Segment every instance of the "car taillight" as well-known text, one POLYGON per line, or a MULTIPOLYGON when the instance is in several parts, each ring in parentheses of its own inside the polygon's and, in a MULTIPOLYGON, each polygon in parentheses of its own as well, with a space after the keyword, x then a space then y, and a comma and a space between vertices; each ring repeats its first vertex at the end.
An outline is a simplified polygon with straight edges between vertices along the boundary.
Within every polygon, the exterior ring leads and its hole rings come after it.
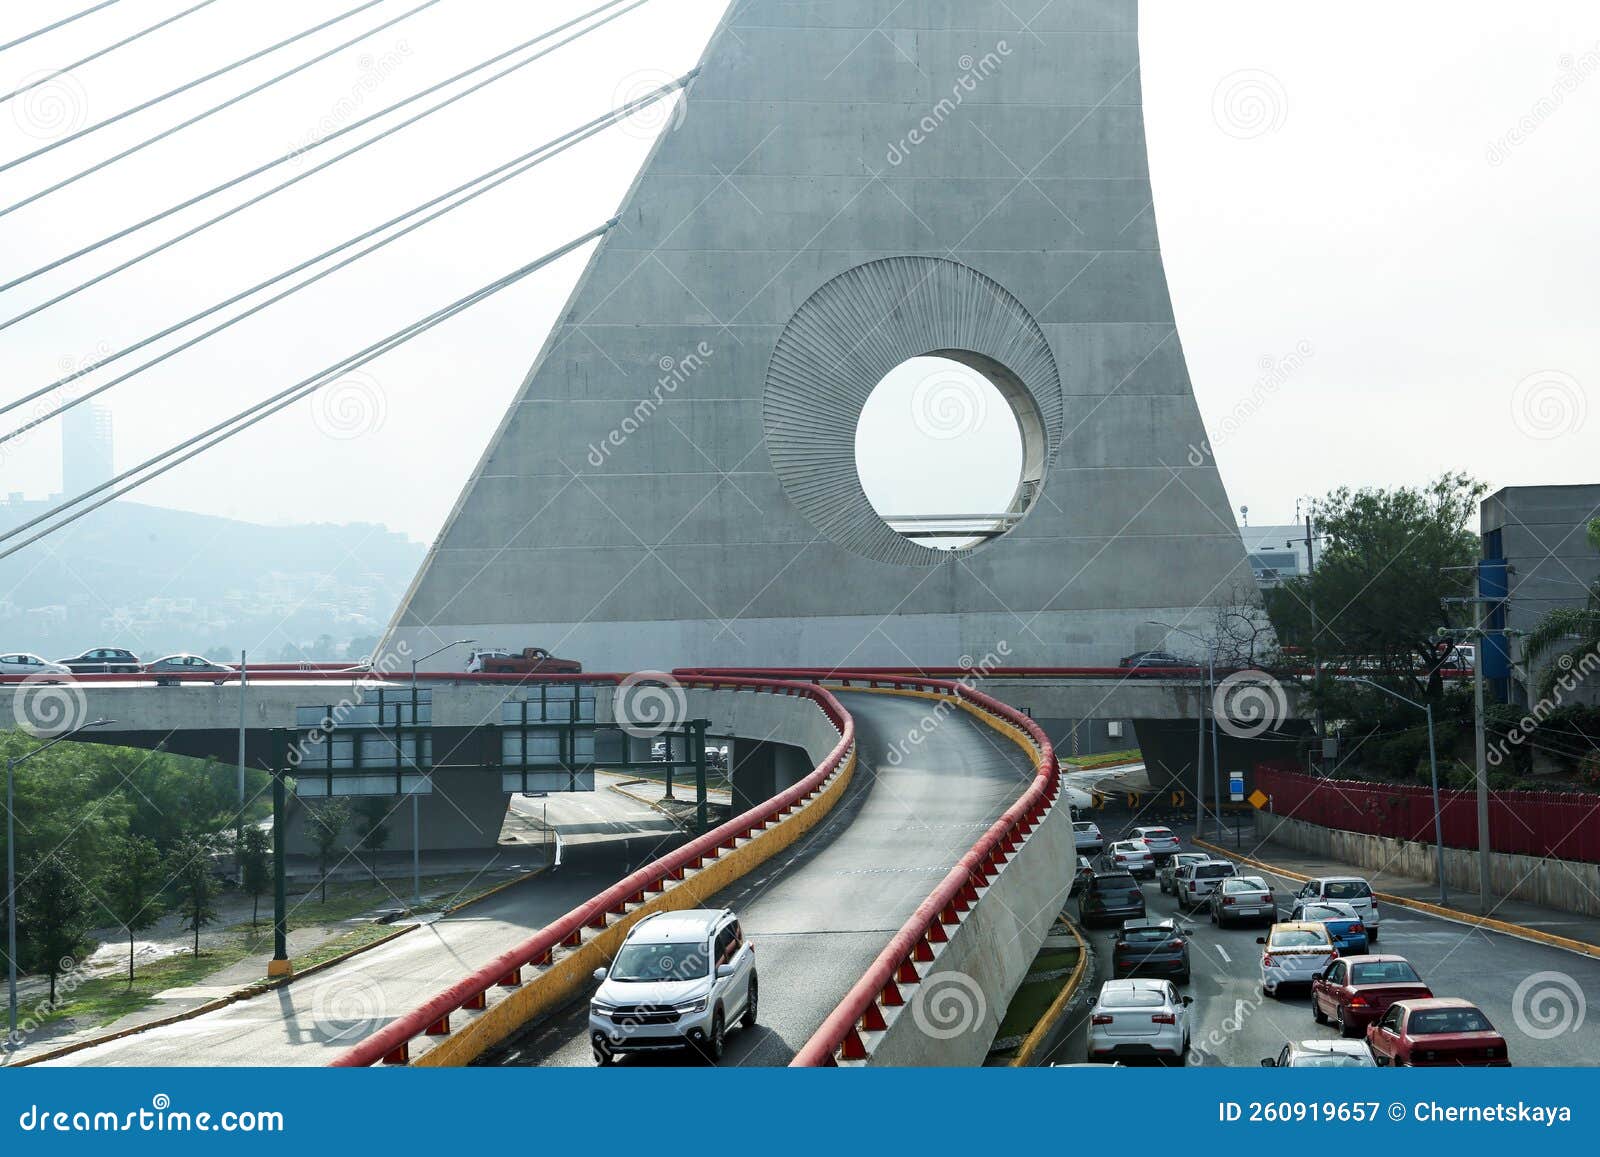
POLYGON ((1110 1014, 1097 1013, 1092 1016, 1092 1025, 1107 1025, 1113 1023, 1113 1018, 1110 1014))
POLYGON ((1230 895, 1224 895, 1223 900, 1223 905, 1233 905, 1235 901, 1234 897, 1230 895))
POLYGON ((1181 949, 1184 945, 1184 941, 1181 939, 1175 939, 1168 944, 1167 947, 1174 950, 1181 949))
POLYGON ((1367 998, 1357 995, 1352 997, 1349 1003, 1351 1008, 1363 1008, 1368 1007, 1368 1003, 1367 998))
POLYGON ((1158 1013, 1151 1016, 1152 1023, 1158 1024, 1173 1025, 1176 1023, 1175 1014, 1171 1013, 1158 1013))
POLYGON ((1117 862, 1125 862, 1127 857, 1122 854, 1115 854, 1114 859, 1117 862))
POLYGON ((1353 935, 1356 934, 1364 934, 1364 926, 1359 922, 1350 926, 1348 933, 1353 935))
POLYGON ((1262 961, 1262 968, 1269 968, 1276 967, 1276 958, 1269 954, 1263 956, 1262 961))
POLYGON ((1188 881, 1188 890, 1193 892, 1197 890, 1197 886, 1195 881, 1188 881))

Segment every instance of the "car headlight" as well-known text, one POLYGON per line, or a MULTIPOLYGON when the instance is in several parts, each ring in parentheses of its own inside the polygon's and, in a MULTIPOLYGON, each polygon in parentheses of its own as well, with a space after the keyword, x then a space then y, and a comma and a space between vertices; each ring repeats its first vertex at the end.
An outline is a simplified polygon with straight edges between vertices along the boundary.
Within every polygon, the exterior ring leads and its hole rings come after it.
POLYGON ((600 1015, 609 1016, 615 1011, 614 1006, 596 1000, 591 1002, 590 1011, 600 1015))
POLYGON ((704 1011, 707 1006, 707 997, 702 997, 694 1000, 680 1003, 673 1006, 674 1011, 681 1013, 695 1013, 704 1011))

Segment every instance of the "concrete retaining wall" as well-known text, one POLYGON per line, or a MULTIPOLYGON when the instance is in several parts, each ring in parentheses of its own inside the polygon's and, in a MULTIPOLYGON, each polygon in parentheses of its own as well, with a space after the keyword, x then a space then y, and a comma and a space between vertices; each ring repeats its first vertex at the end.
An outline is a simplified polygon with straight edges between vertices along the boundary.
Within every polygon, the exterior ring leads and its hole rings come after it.
MULTIPOLYGON (((1437 881, 1434 845, 1328 828, 1259 811, 1255 818, 1257 838, 1274 840, 1314 855, 1425 881, 1437 881)), ((1497 895, 1561 910, 1600 916, 1600 864, 1550 859, 1511 854, 1491 854, 1491 887, 1497 895)), ((1477 853, 1472 850, 1445 848, 1445 879, 1448 888, 1476 892, 1479 881, 1477 853)))
POLYGON ((1012 997, 1026 975, 1066 898, 1076 857, 1069 810, 1062 801, 1052 809, 954 930, 921 983, 902 989, 908 1003, 887 1020, 887 1031, 872 1044, 871 1066, 981 1066, 1012 997))

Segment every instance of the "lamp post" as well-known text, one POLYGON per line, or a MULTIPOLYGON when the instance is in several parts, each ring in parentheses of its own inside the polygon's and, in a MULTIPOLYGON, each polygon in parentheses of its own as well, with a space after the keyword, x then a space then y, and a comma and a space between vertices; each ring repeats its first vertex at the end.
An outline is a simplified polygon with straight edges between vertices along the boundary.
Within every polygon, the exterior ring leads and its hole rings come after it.
MULTIPOLYGON (((1207 700, 1212 702, 1213 711, 1212 728, 1213 791, 1216 808, 1216 826, 1219 837, 1221 833, 1220 798, 1220 781, 1218 769, 1218 744, 1214 714, 1214 667, 1215 649, 1210 642, 1198 634, 1161 621, 1148 620, 1147 625, 1159 626, 1171 632, 1186 636, 1207 648, 1207 700)), ((1202 701, 1197 716, 1196 818, 1196 837, 1203 836, 1204 759, 1206 708, 1202 701)))
POLYGON ((8 1033, 5 1050, 9 1052, 15 1041, 18 1009, 17 988, 16 882, 14 816, 14 773, 16 767, 60 742, 86 729, 108 725, 116 721, 102 718, 80 725, 52 738, 33 750, 7 759, 6 788, 8 966, 8 1033))
POLYGON ((1439 899, 1441 906, 1448 906, 1442 839, 1441 805, 1436 754, 1434 719, 1431 703, 1418 702, 1370 679, 1354 676, 1336 676, 1338 682, 1364 684, 1411 706, 1424 710, 1427 722, 1436 852, 1436 869, 1439 887, 1439 899))
MULTIPOLYGON (((412 738, 411 761, 414 771, 421 774, 417 764, 418 749, 420 744, 418 725, 418 669, 420 663, 458 645, 469 645, 475 643, 476 639, 460 639, 446 644, 411 661, 412 738)), ((412 815, 413 901, 414 907, 420 907, 420 829, 419 794, 414 783, 411 793, 412 815)))

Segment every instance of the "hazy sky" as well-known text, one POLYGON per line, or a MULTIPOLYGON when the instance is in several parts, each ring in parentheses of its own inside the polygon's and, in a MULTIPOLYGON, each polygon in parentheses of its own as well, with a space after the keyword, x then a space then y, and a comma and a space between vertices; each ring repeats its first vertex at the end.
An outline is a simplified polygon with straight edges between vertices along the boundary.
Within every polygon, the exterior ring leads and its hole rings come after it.
MULTIPOLYGON (((1564 0, 1517 6, 1475 0, 1408 4, 1154 1, 1142 5, 1145 93, 1157 214, 1182 340, 1230 497, 1259 523, 1288 521, 1296 498, 1340 484, 1399 484, 1462 467, 1495 484, 1595 481, 1600 412, 1599 280, 1600 5, 1564 0)), ((0 333, 1 396, 14 397, 422 201, 694 66, 726 0, 659 0, 217 228, 0 333)), ((302 404, 141 491, 146 501, 263 521, 375 519, 425 540, 432 538, 583 266, 586 249, 382 360, 327 402, 302 404)), ((109 395, 123 468, 603 221, 617 205, 662 119, 646 113, 109 395)), ((233 108, 0 219, 4 281, 461 69, 597 2, 441 0, 428 10, 233 108)), ((221 0, 165 30, 12 99, 0 114, 0 159, 20 155, 358 2, 221 0)), ((421 0, 388 0, 316 38, 0 175, 1 208, 421 0)), ((127 0, 0 56, 0 92, 7 92, 184 6, 187 0, 127 0)), ((358 131, 213 202, 0 295, 0 322, 368 135, 358 131)), ((58 488, 58 431, 52 423, 0 461, 0 490, 42 495, 58 488)), ((85 6, 83 0, 5 5, 0 42, 85 6)))

